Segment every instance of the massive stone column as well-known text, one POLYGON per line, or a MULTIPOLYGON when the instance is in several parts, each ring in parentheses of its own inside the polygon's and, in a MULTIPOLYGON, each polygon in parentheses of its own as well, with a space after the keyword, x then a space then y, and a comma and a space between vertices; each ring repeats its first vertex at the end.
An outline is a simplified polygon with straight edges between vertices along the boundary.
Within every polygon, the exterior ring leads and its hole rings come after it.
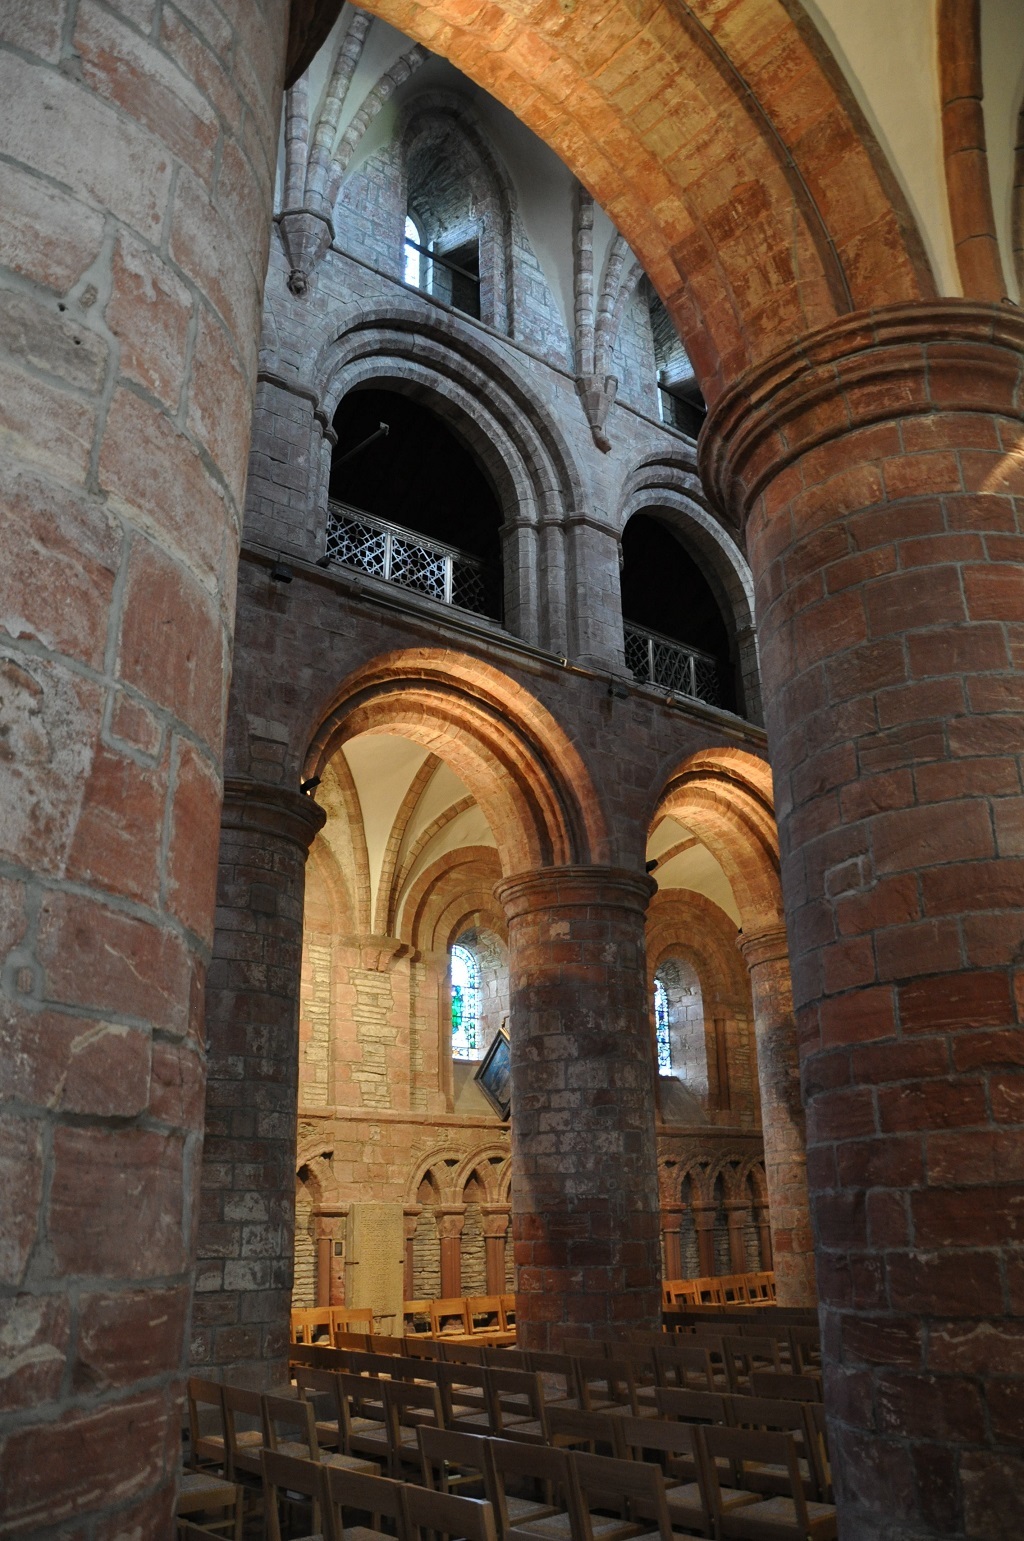
POLYGON ((812 1305, 817 1301, 806 1165, 806 1122, 801 1098, 799 1056, 785 927, 773 923, 759 930, 743 931, 739 944, 750 973, 755 1031, 774 1272, 778 1304, 788 1306, 812 1305))
POLYGON ((0 6, 0 695, 0 860, 0 1337, 5 1359, 0 1427, 0 1507, 9 1530, 39 1537, 66 1523, 78 1534, 160 1536, 171 1533, 202 1116, 202 981, 211 943, 226 675, 288 15, 286 0, 235 0, 191 9, 38 2, 0 6))
POLYGON ((218 915, 206 995, 208 1069, 192 1343, 192 1364, 204 1373, 214 1369, 260 1386, 279 1378, 287 1347, 293 1271, 298 1074, 298 1022, 305 864, 309 846, 326 819, 323 809, 298 792, 233 778, 226 785, 221 828, 218 915))
POLYGON ((644 912, 654 884, 645 875, 609 868, 566 867, 506 879, 496 890, 509 922, 513 1233, 517 1271, 517 1325, 520 1342, 526 1347, 555 1347, 566 1333, 585 1335, 627 1325, 654 1326, 660 1321, 659 1212, 654 1123, 655 1060, 644 961, 644 912))
POLYGON ((824 1337, 826 1395, 844 1541, 1006 1536, 1019 1527, 1024 1486, 1020 1410, 1024 1402, 1024 1262, 1020 1218, 1024 1205, 1024 1034, 1021 1030, 1024 674, 1020 667, 1024 612, 1024 318, 1013 308, 943 300, 849 317, 743 377, 715 407, 705 431, 704 478, 721 505, 744 518, 755 583, 807 1125, 807 1154, 824 1337))

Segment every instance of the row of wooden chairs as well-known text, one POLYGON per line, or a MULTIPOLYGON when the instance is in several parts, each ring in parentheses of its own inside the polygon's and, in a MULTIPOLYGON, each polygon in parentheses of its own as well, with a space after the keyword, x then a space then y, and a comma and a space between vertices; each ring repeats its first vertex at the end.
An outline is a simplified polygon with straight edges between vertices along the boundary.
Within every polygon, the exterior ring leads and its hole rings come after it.
POLYGON ((669 1541, 679 1534, 732 1537, 741 1541, 830 1541, 837 1535, 834 1506, 817 1496, 819 1481, 813 1441, 804 1433, 623 1418, 605 1419, 586 1450, 562 1438, 543 1446, 418 1424, 406 1472, 385 1479, 265 1451, 261 1455, 270 1541, 280 1541, 282 1500, 299 1493, 309 1499, 312 1523, 328 1541, 366 1541, 392 1532, 401 1541, 420 1541, 424 1530, 480 1541, 669 1541), (615 1453, 602 1455, 593 1448, 602 1442, 615 1453), (350 1522, 372 1515, 371 1528, 350 1522), (469 1486, 481 1496, 468 1498, 469 1486))
POLYGON ((308 1308, 293 1308, 290 1313, 291 1341, 297 1343, 309 1343, 321 1338, 333 1343, 337 1334, 344 1332, 356 1332, 362 1334, 372 1334, 374 1326, 374 1313, 371 1307, 358 1308, 339 1306, 308 1308))
POLYGON ((457 1336, 485 1336, 511 1342, 515 1337, 515 1295, 507 1294, 406 1301, 403 1307, 403 1331, 404 1335, 457 1336))
POLYGON ((776 1301, 775 1275, 771 1270, 749 1273, 662 1281, 663 1304, 669 1306, 680 1304, 709 1304, 724 1305, 750 1303, 772 1304, 776 1301))

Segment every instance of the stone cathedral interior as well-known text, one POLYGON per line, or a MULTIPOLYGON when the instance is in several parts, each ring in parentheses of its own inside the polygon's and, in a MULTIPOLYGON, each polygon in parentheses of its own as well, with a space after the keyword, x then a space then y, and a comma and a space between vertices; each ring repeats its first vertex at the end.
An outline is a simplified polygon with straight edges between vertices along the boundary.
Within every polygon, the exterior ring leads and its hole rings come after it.
MULTIPOLYGON (((788 1528, 756 1529, 760 1488, 722 1499, 719 1446, 746 1426, 730 1347, 706 1355, 708 1393, 732 1411, 682 1418, 704 1507, 657 1533, 852 1541, 1005 1541, 1024 1518, 1024 683, 1024 11, 1009 0, 372 0, 15 0, 0 7, 0 1426, 0 1536, 27 1541, 199 1541, 196 1449, 186 1389, 200 1381, 253 1399, 274 1457, 273 1408, 289 1396, 302 1313, 364 1312, 380 1352, 435 1301, 497 1300, 509 1357, 479 1372, 493 1416, 502 1363, 533 1375, 572 1353, 705 1344, 710 1318, 674 1316, 670 1281, 772 1280, 744 1331, 791 1323, 774 1382, 814 1343, 788 1528)), ((278 1540, 273 1467, 244 1482, 224 1445, 225 1533, 278 1540)), ((572 1541, 593 1541, 584 1458, 565 1453, 572 1541)), ((320 1534, 331 1541, 329 1460, 314 1466, 320 1534)), ((414 1491, 403 1478, 397 1537, 418 1541, 414 1491)), ((338 1413, 336 1469, 361 1468, 338 1413)), ((623 1519, 608 1541, 653 1533, 623 1519)))

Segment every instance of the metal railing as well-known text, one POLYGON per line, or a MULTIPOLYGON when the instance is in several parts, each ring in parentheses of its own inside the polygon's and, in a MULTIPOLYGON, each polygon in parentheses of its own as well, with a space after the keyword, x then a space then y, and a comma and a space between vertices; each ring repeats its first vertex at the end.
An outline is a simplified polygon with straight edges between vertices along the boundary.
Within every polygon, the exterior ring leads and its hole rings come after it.
POLYGON ((325 555, 329 560, 366 573, 455 607, 500 620, 500 584, 498 572, 477 558, 352 507, 335 502, 329 502, 325 555))
POLYGON ((657 685, 712 705, 724 705, 723 677, 720 662, 713 656, 657 633, 626 623, 624 627, 626 665, 638 682, 657 685))

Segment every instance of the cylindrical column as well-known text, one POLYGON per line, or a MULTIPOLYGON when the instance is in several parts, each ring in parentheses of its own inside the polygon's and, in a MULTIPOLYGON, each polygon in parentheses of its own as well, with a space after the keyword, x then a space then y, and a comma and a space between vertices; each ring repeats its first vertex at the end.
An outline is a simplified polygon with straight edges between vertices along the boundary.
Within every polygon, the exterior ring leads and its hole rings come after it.
POLYGON ((206 994, 208 1071, 192 1350, 194 1365, 258 1384, 269 1384, 279 1375, 286 1350, 294 1258, 295 1170, 298 1068, 298 1018, 305 864, 309 846, 326 819, 322 809, 300 793, 239 779, 227 781, 222 817, 217 926, 206 994))
POLYGON ((0 43, 2 265, 0 279, 0 482, 3 753, 0 757, 0 880, 4 1113, 0 1125, 0 1277, 7 1369, 0 1413, 0 1502, 5 1530, 38 1537, 67 1522, 88 1535, 169 1536, 178 1463, 203 1093, 202 983, 212 936, 217 821, 234 589, 289 7, 281 0, 236 0, 183 12, 42 3, 1 7, 0 43))
POLYGON ((702 435, 704 483, 746 528, 753 567, 807 1123, 807 1168, 816 1241, 831 1449, 843 1537, 885 1540, 1014 1535, 1021 1518, 1020 1406, 1024 1405, 1020 1221, 1024 1200, 1021 996, 1024 671, 1020 668, 1024 586, 1024 400, 1021 392, 1024 317, 1012 307, 948 300, 851 316, 741 378, 716 405, 702 435))
POLYGON ((491 1295, 505 1293, 507 1235, 511 1212, 507 1206, 485 1206, 482 1210, 482 1225, 485 1248, 485 1264, 486 1292, 491 1295))
POLYGON ((509 921, 512 1090, 512 1208, 517 1280, 517 1329, 523 1347, 555 1347, 566 1333, 585 1335, 625 1325, 656 1326, 660 1320, 659 1212, 654 1119, 655 1064, 644 960, 644 912, 654 885, 646 875, 609 868, 569 867, 508 879, 496 889, 509 921))
POLYGON ((415 1239, 422 1210, 422 1205, 407 1206, 403 1212, 403 1222, 405 1249, 404 1254, 403 1289, 405 1301, 415 1299, 415 1239))
POLYGON ((758 931, 744 930, 738 941, 750 974, 755 1031, 773 1258, 778 1303, 787 1306, 813 1305, 816 1301, 813 1242, 807 1182, 805 1116, 801 1099, 799 1057, 785 927, 775 922, 758 931))
POLYGON ((682 1278, 682 1258, 680 1228, 684 1208, 681 1204, 663 1206, 661 1213, 661 1223, 664 1278, 671 1280, 678 1280, 682 1278))
POLYGON ((465 1222, 465 1206, 437 1208, 436 1215, 437 1230, 440 1242, 440 1280, 441 1296, 448 1299, 461 1297, 461 1240, 465 1222))

